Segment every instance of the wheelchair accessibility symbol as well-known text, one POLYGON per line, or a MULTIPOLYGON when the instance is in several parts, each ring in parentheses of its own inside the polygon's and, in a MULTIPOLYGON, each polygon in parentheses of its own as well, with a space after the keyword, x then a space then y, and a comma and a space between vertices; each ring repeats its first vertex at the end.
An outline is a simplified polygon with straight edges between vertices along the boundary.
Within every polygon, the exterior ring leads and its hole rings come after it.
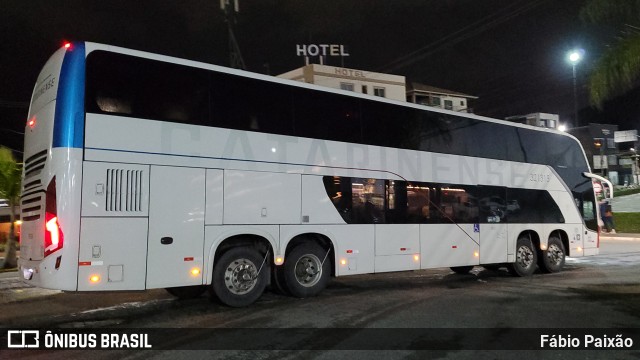
POLYGON ((474 233, 479 233, 480 231, 479 223, 475 223, 474 226, 474 233))

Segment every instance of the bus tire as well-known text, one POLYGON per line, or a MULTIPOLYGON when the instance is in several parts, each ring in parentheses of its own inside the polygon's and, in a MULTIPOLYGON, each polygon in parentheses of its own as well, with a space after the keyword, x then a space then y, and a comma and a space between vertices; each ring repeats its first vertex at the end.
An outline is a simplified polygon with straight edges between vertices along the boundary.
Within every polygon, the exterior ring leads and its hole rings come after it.
POLYGON ((207 287, 202 285, 197 285, 195 286, 187 286, 166 288, 165 290, 170 294, 182 300, 195 298, 199 297, 206 291, 207 287))
POLYGON ((467 274, 472 270, 474 266, 458 266, 456 267, 450 267, 451 270, 457 274, 467 274))
POLYGON ((274 266, 272 271, 271 280, 271 287, 272 291, 276 292, 283 295, 289 295, 289 292, 286 286, 284 278, 284 266, 274 266))
POLYGON ((510 263, 508 266, 509 271, 512 275, 522 277, 532 275, 536 269, 537 261, 537 253, 531 240, 527 237, 519 237, 516 244, 516 258, 514 263, 510 263))
POLYGON ((268 264, 264 263, 264 257, 257 250, 247 247, 236 247, 228 250, 221 256, 214 266, 212 284, 214 293, 223 304, 233 307, 245 307, 255 302, 262 294, 267 284, 269 277, 269 269, 268 264))
POLYGON ((546 273, 553 273, 560 272, 564 266, 565 262, 566 253, 565 248, 561 240, 555 236, 550 238, 549 239, 547 249, 541 252, 539 261, 539 265, 541 270, 546 273))
POLYGON ((294 248, 286 257, 283 269, 285 286, 289 293, 294 297, 303 298, 315 296, 321 292, 326 286, 329 280, 331 272, 330 266, 331 262, 327 256, 327 251, 315 243, 301 243, 294 248))

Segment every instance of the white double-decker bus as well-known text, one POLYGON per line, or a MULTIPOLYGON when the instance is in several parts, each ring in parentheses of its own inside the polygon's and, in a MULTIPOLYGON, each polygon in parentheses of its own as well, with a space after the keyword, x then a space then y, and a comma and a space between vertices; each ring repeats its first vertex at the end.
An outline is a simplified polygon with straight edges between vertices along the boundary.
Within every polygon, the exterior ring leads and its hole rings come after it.
POLYGON ((72 42, 54 53, 40 73, 33 93, 25 134, 20 270, 25 282, 40 287, 73 291, 137 290, 162 288, 179 297, 197 296, 210 287, 223 304, 243 307, 256 301, 269 283, 299 298, 319 294, 332 276, 449 267, 462 274, 477 266, 495 267, 505 265, 517 276, 531 275, 538 266, 544 273, 561 271, 566 257, 598 254, 599 237, 592 175, 578 140, 564 133, 274 78, 197 62, 87 42, 72 42))

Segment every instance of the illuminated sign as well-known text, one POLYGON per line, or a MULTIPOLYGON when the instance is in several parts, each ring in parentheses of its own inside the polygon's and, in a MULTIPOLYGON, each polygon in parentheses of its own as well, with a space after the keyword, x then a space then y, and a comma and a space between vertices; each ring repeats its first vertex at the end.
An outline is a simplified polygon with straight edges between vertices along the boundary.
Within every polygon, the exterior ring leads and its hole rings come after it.
POLYGON ((345 49, 344 45, 332 44, 296 44, 296 50, 297 56, 313 57, 318 56, 330 56, 334 57, 349 56, 345 49))

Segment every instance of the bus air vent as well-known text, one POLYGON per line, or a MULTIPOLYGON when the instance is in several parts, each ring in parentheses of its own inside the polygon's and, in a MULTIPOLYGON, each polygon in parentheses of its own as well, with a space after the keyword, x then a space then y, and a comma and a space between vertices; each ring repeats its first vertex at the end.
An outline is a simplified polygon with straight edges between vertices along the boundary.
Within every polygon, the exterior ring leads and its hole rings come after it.
POLYGON ((107 169, 106 180, 106 195, 105 210, 108 212, 142 212, 142 190, 143 170, 137 170, 113 169, 107 169))

